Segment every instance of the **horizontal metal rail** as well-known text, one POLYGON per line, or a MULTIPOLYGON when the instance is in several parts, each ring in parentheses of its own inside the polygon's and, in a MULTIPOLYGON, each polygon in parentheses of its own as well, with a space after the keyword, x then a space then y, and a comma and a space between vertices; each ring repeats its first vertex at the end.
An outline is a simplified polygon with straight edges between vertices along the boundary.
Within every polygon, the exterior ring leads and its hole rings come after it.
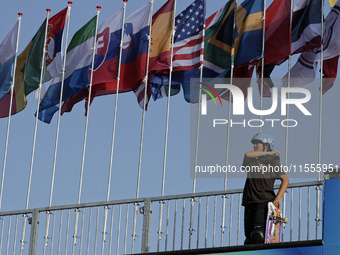
MULTIPOLYGON (((0 212, 0 254, 7 254, 10 249, 25 254, 115 254, 179 250, 184 249, 196 249, 223 246, 232 246, 242 244, 244 236, 243 227, 243 209, 241 205, 243 189, 226 190, 184 194, 132 199, 65 205, 13 211, 0 212), (136 231, 133 230, 133 216, 135 206, 137 206, 139 213, 136 218, 136 231), (161 205, 166 206, 166 213, 160 215, 161 205), (164 233, 159 231, 160 224, 165 226, 164 233), (77 226, 78 232, 73 226, 77 226), (37 253, 26 253, 34 251, 37 253), (19 220, 21 215, 23 220, 19 220)), ((312 192, 318 192, 323 185, 323 181, 310 181, 312 182, 290 183, 287 190, 289 194, 283 202, 283 214, 289 218, 289 222, 283 232, 283 241, 297 241, 311 240, 312 235, 317 241, 322 231, 315 219, 322 218, 322 206, 318 208, 312 192), (307 219, 301 215, 307 215, 307 219)), ((276 184, 275 189, 280 187, 276 184)))
MULTIPOLYGON (((160 201, 191 198, 195 197, 197 198, 201 197, 214 196, 225 195, 238 194, 243 192, 243 187, 242 189, 238 189, 215 191, 182 194, 174 195, 160 196, 145 198, 124 199, 120 200, 108 201, 96 202, 75 204, 36 208, 35 209, 19 210, 0 212, 0 217, 4 216, 26 214, 31 214, 34 210, 38 210, 40 212, 44 212, 73 209, 86 208, 92 207, 113 205, 126 204, 141 203, 146 200, 150 200, 151 202, 160 201)), ((288 188, 293 188, 323 185, 323 181, 309 181, 311 182, 290 183, 288 188)), ((275 185, 273 189, 278 189, 281 185, 275 185)))

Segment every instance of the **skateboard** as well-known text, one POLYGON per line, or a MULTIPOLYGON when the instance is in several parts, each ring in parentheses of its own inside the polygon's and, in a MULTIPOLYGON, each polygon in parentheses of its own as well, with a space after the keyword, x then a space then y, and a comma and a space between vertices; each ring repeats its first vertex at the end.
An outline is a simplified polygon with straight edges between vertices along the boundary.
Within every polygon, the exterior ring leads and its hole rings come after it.
POLYGON ((281 215, 281 211, 277 208, 276 208, 272 202, 268 202, 268 211, 266 224, 266 228, 265 243, 277 243, 281 241, 281 234, 282 224, 288 222, 288 219, 284 217, 281 215))

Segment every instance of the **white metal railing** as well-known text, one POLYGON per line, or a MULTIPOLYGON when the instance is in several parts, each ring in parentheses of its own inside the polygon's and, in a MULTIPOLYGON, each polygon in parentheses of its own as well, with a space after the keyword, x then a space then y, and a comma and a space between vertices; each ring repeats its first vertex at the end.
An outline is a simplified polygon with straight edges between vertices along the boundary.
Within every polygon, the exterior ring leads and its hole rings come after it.
MULTIPOLYGON (((195 249, 214 247, 242 245, 244 238, 243 224, 242 189, 231 190, 135 199, 59 206, 16 211, 0 212, 0 254, 117 254, 195 249), (139 212, 134 222, 134 210, 136 206, 139 212), (77 236, 74 236, 74 225, 78 225, 77 236), (158 214, 162 204, 165 213, 158 214), (47 225, 49 236, 44 236, 47 225), (160 220, 159 215, 163 215, 160 220)), ((282 234, 283 242, 322 239, 322 229, 319 223, 322 218, 322 208, 316 200, 317 194, 323 186, 323 182, 318 181, 290 184, 284 197, 281 202, 283 214, 289 219, 282 234)))

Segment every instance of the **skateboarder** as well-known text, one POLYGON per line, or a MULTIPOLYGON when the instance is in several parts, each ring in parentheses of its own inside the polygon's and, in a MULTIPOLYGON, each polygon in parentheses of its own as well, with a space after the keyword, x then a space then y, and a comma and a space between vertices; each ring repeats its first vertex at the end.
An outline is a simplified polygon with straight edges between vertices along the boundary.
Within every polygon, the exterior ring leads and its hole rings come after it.
POLYGON ((247 177, 244 188, 242 204, 245 208, 244 219, 244 227, 246 239, 244 244, 264 243, 265 229, 268 208, 267 206, 268 202, 272 202, 278 209, 280 206, 280 199, 285 192, 289 183, 287 176, 281 167, 280 160, 280 151, 273 151, 275 143, 274 139, 270 134, 261 132, 253 137, 251 141, 254 147, 254 150, 245 153, 242 167, 247 173, 247 177), (274 183, 276 179, 281 179, 281 187, 276 195, 274 191, 274 183))

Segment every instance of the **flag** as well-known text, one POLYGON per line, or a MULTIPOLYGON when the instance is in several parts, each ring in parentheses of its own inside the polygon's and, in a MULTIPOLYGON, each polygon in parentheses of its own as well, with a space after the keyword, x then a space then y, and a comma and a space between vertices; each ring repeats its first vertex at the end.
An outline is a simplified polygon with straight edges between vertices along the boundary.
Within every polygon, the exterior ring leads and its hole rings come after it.
MULTIPOLYGON (((271 96, 270 90, 273 86, 270 75, 275 65, 279 65, 285 61, 289 56, 291 54, 296 54, 301 52, 308 51, 316 47, 320 46, 321 21, 322 14, 321 11, 321 2, 318 0, 302 0, 294 7, 292 18, 292 29, 290 29, 290 15, 291 1, 287 0, 281 1, 275 0, 269 7, 266 12, 266 26, 264 60, 265 65, 264 68, 264 89, 263 94, 266 98, 271 96)), ((306 56, 300 60, 300 64, 310 65, 308 62, 311 56, 306 56)), ((262 67, 257 67, 257 73, 258 77, 261 77, 261 71, 262 67)))
MULTIPOLYGON (((340 12, 340 2, 338 2, 331 10, 327 16, 325 20, 325 32, 323 40, 323 46, 324 44, 323 53, 323 58, 326 59, 330 59, 340 55, 340 35, 338 31, 339 31, 340 27, 340 20, 339 16, 340 12)), ((316 58, 320 58, 320 51, 318 48, 316 58)))
POLYGON ((61 54, 63 34, 66 19, 69 14, 70 9, 71 8, 67 7, 49 19, 46 38, 46 43, 45 64, 46 68, 44 78, 44 82, 48 81, 53 78, 59 75, 62 69, 62 58, 61 54))
POLYGON ((274 0, 272 4, 268 8, 266 11, 265 30, 265 38, 264 61, 265 65, 278 62, 284 60, 289 57, 290 51, 290 36, 291 38, 290 29, 290 22, 291 0, 274 0))
POLYGON ((291 0, 275 0, 266 11, 265 40, 265 44, 264 59, 265 65, 274 63, 278 65, 285 61, 290 54, 295 54, 310 50, 316 47, 319 47, 321 43, 320 39, 321 29, 321 19, 322 15, 321 10, 321 0, 302 0, 297 4, 293 10, 292 23, 292 29, 290 29, 290 18, 291 0))
MULTIPOLYGON (((138 88, 145 76, 146 72, 146 68, 148 45, 149 23, 151 2, 146 5, 138 10, 137 10, 127 17, 124 25, 123 45, 121 60, 121 67, 119 87, 119 92, 125 92, 132 91, 138 88)), ((92 88, 91 101, 96 97, 115 93, 117 86, 117 78, 112 81, 93 84, 92 88)), ((66 100, 62 109, 62 113, 66 111, 70 111, 72 109, 73 105, 87 97, 86 91, 82 91, 77 95, 75 95, 66 100)))
MULTIPOLYGON (((64 85, 62 94, 63 96, 62 101, 64 101, 68 98, 85 88, 90 83, 89 76, 89 69, 91 64, 96 26, 96 15, 90 21, 85 24, 82 28, 75 33, 67 49, 64 85)), ((49 123, 55 111, 59 109, 58 105, 60 101, 60 94, 62 78, 61 74, 53 79, 45 95, 40 102, 39 119, 44 122, 49 123), (49 114, 48 118, 44 118, 41 112, 52 107, 54 110, 49 114)))
POLYGON ((202 51, 203 47, 203 27, 205 20, 205 13, 204 0, 196 0, 177 16, 175 20, 175 33, 173 49, 174 56, 173 57, 173 71, 188 70, 196 68, 200 66, 200 64, 203 60, 203 56, 202 51))
POLYGON ((213 72, 210 74, 206 74, 205 76, 211 75, 211 77, 215 77, 231 66, 231 53, 233 38, 234 13, 235 9, 235 0, 230 0, 225 6, 222 12, 219 13, 212 18, 211 25, 207 28, 205 36, 204 49, 204 65, 206 69, 209 69, 213 72))
POLYGON ((300 0, 300 2, 295 6, 293 11, 291 49, 292 54, 299 53, 304 51, 308 51, 316 47, 320 46, 320 42, 321 26, 322 15, 321 8, 323 3, 322 0, 300 0))
MULTIPOLYGON (((144 81, 138 86, 139 87, 133 90, 137 98, 138 105, 143 109, 144 109, 144 105, 145 91, 145 83, 144 81)), ((147 110, 147 108, 151 95, 150 85, 151 84, 147 83, 148 88, 147 91, 145 106, 145 110, 147 110)))
MULTIPOLYGON (((290 71, 291 78, 290 87, 299 87, 307 84, 312 82, 315 78, 316 69, 317 65, 315 58, 316 56, 314 52, 303 52, 298 59, 295 65, 291 68, 291 73, 290 71)), ((283 85, 281 86, 286 87, 288 86, 288 73, 282 78, 283 85)))
POLYGON ((151 46, 149 56, 149 72, 161 70, 169 70, 170 66, 171 44, 171 38, 173 26, 174 6, 175 0, 169 0, 152 16, 151 39, 151 46))
MULTIPOLYGON (((190 80, 200 78, 200 72, 199 67, 202 61, 202 52, 203 54, 203 77, 210 78, 216 77, 226 69, 223 68, 231 65, 227 63, 230 58, 231 45, 226 45, 232 36, 232 22, 230 28, 230 20, 233 20, 235 4, 234 0, 230 0, 225 6, 213 14, 207 19, 206 24, 207 28, 204 40, 204 51, 200 49, 199 56, 197 51, 191 52, 192 62, 186 61, 189 64, 188 66, 180 67, 185 61, 180 61, 180 58, 186 59, 180 53, 186 50, 185 48, 181 49, 181 47, 174 55, 174 59, 177 58, 177 63, 180 63, 172 74, 172 86, 177 87, 177 91, 173 92, 175 95, 179 90, 179 84, 181 84, 183 88, 184 97, 187 102, 196 101, 196 96, 191 96, 190 89, 190 80), (225 63, 221 59, 222 54, 225 58, 225 63)), ((188 46, 192 45, 197 49, 202 47, 201 42, 202 44, 203 28, 204 27, 199 24, 205 20, 205 8, 204 1, 196 1, 182 12, 183 16, 182 18, 180 13, 176 18, 176 28, 177 26, 177 20, 182 20, 182 22, 187 22, 186 19, 190 20, 193 18, 199 29, 198 34, 189 35, 188 39, 192 39, 187 44, 188 46), (195 7, 199 9, 195 12, 191 9, 195 7), (196 12, 199 12, 199 13, 196 17, 196 12), (189 17, 194 14, 194 17, 189 17)), ((164 85, 167 86, 169 83, 168 75, 156 75, 151 84, 151 88, 154 98, 160 98, 161 92, 164 85)), ((186 38, 184 35, 178 32, 175 42, 179 46, 184 45, 186 38)))
POLYGON ((145 81, 143 80, 137 88, 133 90, 137 98, 137 102, 142 109, 144 109, 145 85, 147 85, 147 96, 145 105, 146 109, 151 95, 150 81, 153 76, 157 71, 168 70, 170 69, 171 49, 171 39, 173 24, 174 6, 175 0, 169 0, 152 16, 151 39, 151 46, 149 56, 149 80, 145 81))
POLYGON ((264 0, 246 0, 237 8, 236 19, 235 51, 235 67, 249 63, 260 58, 262 54, 263 34, 263 20, 264 4, 264 0))
MULTIPOLYGON (((50 51, 48 61, 46 57, 45 67, 52 63, 51 67, 52 67, 53 57, 57 56, 58 50, 61 46, 61 36, 67 12, 67 8, 66 8, 49 19, 48 26, 49 35, 45 36, 46 24, 46 18, 45 20, 31 41, 17 58, 17 64, 15 72, 15 81, 13 102, 12 109, 12 115, 24 109, 27 104, 26 96, 39 87, 40 82, 41 69, 43 58, 44 40, 46 36, 49 43, 48 48, 50 51), (53 52, 56 54, 51 54, 53 48, 53 52), (60 21, 63 24, 59 24, 60 21)), ((0 105, 0 117, 7 117, 9 112, 10 94, 7 94, 1 102, 0 105)))
MULTIPOLYGON (((41 65, 43 57, 42 52, 43 52, 45 31, 46 25, 46 18, 45 20, 31 41, 26 47, 22 53, 17 57, 17 64, 15 72, 15 81, 13 101, 12 110, 11 115, 15 114, 21 111, 26 107, 27 103, 26 96, 35 89, 39 87, 40 81, 41 69, 41 65)), ((7 93, 7 94, 0 103, 0 117, 7 117, 9 113, 11 93, 7 93)))
MULTIPOLYGON (((325 28, 323 46, 323 58, 324 68, 323 73, 324 77, 323 93, 324 93, 331 88, 333 84, 337 74, 338 61, 338 57, 340 54, 340 37, 337 32, 340 28, 340 21, 339 17, 340 11, 340 3, 337 3, 331 10, 327 16, 325 20, 325 28)), ((320 47, 318 47, 309 52, 303 52, 296 63, 291 70, 291 76, 294 80, 294 86, 302 86, 311 82, 315 79, 317 64, 321 59, 320 47)), ((283 86, 287 86, 287 81, 288 73, 283 78, 283 86)))
POLYGON ((336 5, 337 0, 329 0, 330 7, 334 7, 335 3, 336 5))
POLYGON ((105 20, 98 29, 97 42, 97 51, 95 57, 94 63, 93 78, 93 84, 97 84, 101 83, 106 82, 116 81, 118 74, 120 46, 122 26, 123 8, 122 8, 105 20))
POLYGON ((0 100, 4 98, 5 96, 10 90, 13 80, 13 70, 16 54, 16 44, 17 40, 18 30, 19 20, 10 31, 7 35, 3 41, 0 46, 0 100))
MULTIPOLYGON (((196 69, 200 66, 203 56, 202 51, 203 41, 203 28, 205 16, 205 8, 203 0, 196 0, 178 15, 175 19, 175 32, 173 50, 173 72, 187 70, 196 69)), ((168 73, 163 75, 155 75, 150 85, 152 94, 154 100, 167 96, 169 85, 169 77, 168 73)), ((174 95, 180 92, 180 82, 176 81, 172 81, 170 95, 174 95)), ((177 75, 175 75, 175 80, 176 80, 177 75)))
POLYGON ((323 77, 322 94, 326 93, 333 85, 337 76, 338 65, 339 59, 339 55, 335 57, 330 59, 328 59, 323 61, 323 77))

